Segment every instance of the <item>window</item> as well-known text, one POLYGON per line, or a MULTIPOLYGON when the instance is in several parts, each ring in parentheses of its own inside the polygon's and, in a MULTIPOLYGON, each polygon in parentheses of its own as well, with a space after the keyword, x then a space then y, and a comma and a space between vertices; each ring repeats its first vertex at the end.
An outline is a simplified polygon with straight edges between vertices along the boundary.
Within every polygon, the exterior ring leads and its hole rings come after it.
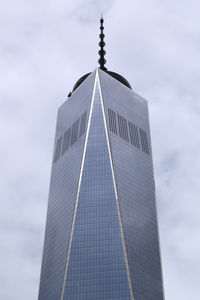
POLYGON ((54 164, 60 157, 62 143, 62 136, 57 140, 55 153, 54 158, 54 164))
POLYGON ((70 145, 71 146, 77 141, 78 137, 79 125, 79 121, 80 119, 77 120, 77 121, 73 123, 72 128, 71 136, 70 145))
POLYGON ((118 116, 118 120, 119 130, 119 134, 121 138, 129 142, 128 131, 127 121, 126 119, 119 115, 118 116))
POLYGON ((136 125, 131 122, 128 122, 129 128, 130 141, 132 145, 140 149, 139 141, 138 130, 136 125))
POLYGON ((71 127, 66 131, 65 131, 63 139, 62 150, 62 155, 68 150, 70 141, 71 127))
POLYGON ((79 139, 85 132, 86 125, 87 115, 87 111, 86 111, 82 114, 81 118, 80 127, 79 135, 79 139))
POLYGON ((146 153, 147 154, 149 154, 149 149, 147 137, 146 131, 140 128, 139 127, 140 134, 140 138, 142 147, 142 151, 146 153))
POLYGON ((109 127, 110 131, 114 133, 115 134, 117 134, 117 126, 116 119, 116 115, 114 111, 110 109, 108 109, 109 123, 109 127))

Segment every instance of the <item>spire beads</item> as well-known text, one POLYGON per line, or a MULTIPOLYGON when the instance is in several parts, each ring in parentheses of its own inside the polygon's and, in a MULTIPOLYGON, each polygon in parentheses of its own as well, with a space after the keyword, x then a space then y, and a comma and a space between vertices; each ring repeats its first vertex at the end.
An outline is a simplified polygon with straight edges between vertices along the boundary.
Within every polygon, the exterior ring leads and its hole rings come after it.
POLYGON ((108 69, 105 66, 106 62, 105 57, 106 51, 104 50, 105 44, 104 40, 105 36, 103 30, 104 30, 104 26, 103 25, 104 21, 103 16, 101 16, 100 23, 101 26, 100 27, 101 32, 99 36, 100 37, 100 41, 99 43, 100 49, 98 53, 99 53, 100 57, 100 60, 99 58, 98 62, 100 66, 100 70, 101 69, 105 71, 108 69))

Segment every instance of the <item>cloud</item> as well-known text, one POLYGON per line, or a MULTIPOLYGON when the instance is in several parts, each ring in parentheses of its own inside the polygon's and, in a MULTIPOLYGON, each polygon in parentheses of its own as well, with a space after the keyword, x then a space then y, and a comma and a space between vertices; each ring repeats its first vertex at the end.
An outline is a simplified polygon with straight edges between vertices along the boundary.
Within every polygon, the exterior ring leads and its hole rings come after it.
POLYGON ((36 299, 38 291, 47 203, 49 179, 57 110, 79 77, 97 67, 98 54, 99 16, 103 11, 105 19, 106 49, 107 68, 125 76, 137 92, 149 100, 149 104, 157 193, 158 211, 166 300, 183 299, 197 299, 200 292, 198 280, 200 276, 200 245, 199 236, 200 228, 199 213, 200 209, 199 196, 200 159, 199 154, 200 145, 199 130, 200 126, 199 47, 199 13, 200 5, 198 1, 169 1, 165 3, 159 0, 123 1, 84 1, 68 2, 61 0, 55 2, 49 1, 5 1, 1 8, 0 45, 1 78, 0 85, 0 119, 1 137, 0 160, 1 165, 0 172, 1 180, 0 229, 1 233, 0 262, 1 266, 0 277, 1 282, 0 299, 8 300, 19 299, 36 299))

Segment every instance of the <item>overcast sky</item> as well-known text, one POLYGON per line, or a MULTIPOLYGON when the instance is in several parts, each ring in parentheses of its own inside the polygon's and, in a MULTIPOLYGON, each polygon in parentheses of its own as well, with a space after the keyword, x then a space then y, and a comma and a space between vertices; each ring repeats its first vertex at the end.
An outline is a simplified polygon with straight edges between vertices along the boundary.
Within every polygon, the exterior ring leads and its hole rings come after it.
POLYGON ((0 155, 0 300, 37 300, 45 224, 51 164, 57 109, 63 102, 79 77, 95 69, 98 65, 99 16, 103 11, 105 20, 106 48, 106 56, 108 69, 119 73, 128 79, 134 90, 148 100, 149 104, 158 211, 165 294, 167 300, 178 300, 199 299, 200 295, 200 127, 200 25, 199 17, 200 2, 196 0, 170 0, 166 1, 156 0, 80 0, 76 1, 52 0, 8 0, 2 2, 0 12, 0 136, 1 143, 0 155))

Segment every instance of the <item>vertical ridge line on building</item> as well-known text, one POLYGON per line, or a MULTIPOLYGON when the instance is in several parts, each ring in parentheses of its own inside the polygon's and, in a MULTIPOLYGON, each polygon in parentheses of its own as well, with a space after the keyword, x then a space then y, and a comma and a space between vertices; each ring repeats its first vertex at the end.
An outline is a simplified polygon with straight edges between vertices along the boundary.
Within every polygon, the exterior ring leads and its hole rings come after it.
MULTIPOLYGON (((46 212, 46 221, 45 225, 44 238, 44 242, 45 240, 46 233, 47 227, 47 219, 49 208, 49 204, 50 190, 50 186, 49 184, 48 197, 48 204, 46 212)), ((42 268, 41 266, 40 275, 40 281, 38 293, 38 298, 39 300, 40 288, 41 284, 42 272, 42 268)), ((43 267, 44 254, 45 246, 45 242, 43 244, 42 255, 42 259, 41 263, 43 267)), ((51 174, 50 181, 51 183, 52 173, 53 165, 54 155, 52 156, 51 167, 51 174)), ((56 143, 56 135, 54 138, 54 144, 53 149, 55 149, 56 143)), ((56 130, 57 128, 57 123, 56 125, 56 130)))
POLYGON ((130 292, 131 300, 134 300, 133 288, 132 285, 129 267, 125 241, 124 236, 123 229, 122 220, 119 203, 118 196, 117 187, 115 178, 113 162, 112 157, 110 144, 108 132, 106 119, 105 114, 104 104, 101 89, 101 85, 99 77, 99 70, 97 78, 99 86, 100 98, 102 109, 103 116, 105 129, 107 142, 108 149, 111 167, 111 169, 113 180, 114 187, 116 200, 117 207, 119 220, 121 233, 122 237, 122 242, 124 251, 125 261, 127 272, 128 279, 130 292))
POLYGON ((92 111, 93 107, 95 93, 95 89, 97 81, 97 69, 96 71, 94 83, 92 95, 92 99, 91 99, 89 115, 88 120, 87 129, 86 133, 84 146, 81 164, 79 179, 78 184, 77 192, 76 197, 74 210, 72 223, 70 236, 69 245, 67 251, 66 261, 62 288, 61 293, 60 300, 62 300, 64 299, 64 295, 65 285, 67 277, 67 273, 69 261, 70 254, 72 241, 74 228, 76 217, 77 208, 78 204, 79 195, 80 191, 80 187, 82 178, 83 169, 85 158, 87 143, 89 132, 91 120, 92 111))
MULTIPOLYGON (((157 201, 156 192, 155 179, 154 172, 155 174, 153 160, 153 155, 151 142, 149 143, 150 148, 151 158, 152 171, 153 175, 154 189, 155 205, 156 210, 155 211, 156 218, 156 222, 158 241, 159 254, 160 262, 162 262, 161 252, 160 239, 160 233, 158 223, 158 216, 157 201)), ((165 299, 164 287, 163 270, 162 263, 160 263, 161 273, 162 288, 163 294, 163 299, 165 299)), ((150 126, 149 111, 148 104, 147 107, 147 113, 149 129, 150 141, 151 141, 151 135, 150 126)))

